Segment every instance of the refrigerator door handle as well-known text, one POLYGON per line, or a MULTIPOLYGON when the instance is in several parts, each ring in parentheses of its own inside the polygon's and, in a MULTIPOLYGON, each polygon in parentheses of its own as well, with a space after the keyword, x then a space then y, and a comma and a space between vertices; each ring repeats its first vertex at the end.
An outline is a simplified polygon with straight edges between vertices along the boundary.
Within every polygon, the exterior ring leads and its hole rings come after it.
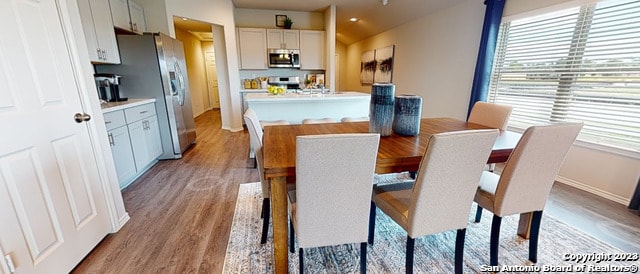
POLYGON ((174 61, 174 67, 176 75, 177 81, 177 91, 178 101, 181 106, 185 105, 184 104, 185 92, 186 87, 185 86, 185 82, 183 74, 180 65, 177 61, 174 61))

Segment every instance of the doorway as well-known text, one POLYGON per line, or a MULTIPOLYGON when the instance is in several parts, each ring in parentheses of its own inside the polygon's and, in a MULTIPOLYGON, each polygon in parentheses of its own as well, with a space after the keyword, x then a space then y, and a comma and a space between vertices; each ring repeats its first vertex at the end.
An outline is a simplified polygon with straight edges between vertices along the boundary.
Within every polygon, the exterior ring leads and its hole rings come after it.
POLYGON ((216 26, 211 24, 183 17, 174 16, 173 18, 176 36, 177 39, 182 41, 184 45, 193 110, 193 116, 196 117, 209 110, 221 108, 218 80, 218 67, 216 59, 214 36, 212 30, 216 26))

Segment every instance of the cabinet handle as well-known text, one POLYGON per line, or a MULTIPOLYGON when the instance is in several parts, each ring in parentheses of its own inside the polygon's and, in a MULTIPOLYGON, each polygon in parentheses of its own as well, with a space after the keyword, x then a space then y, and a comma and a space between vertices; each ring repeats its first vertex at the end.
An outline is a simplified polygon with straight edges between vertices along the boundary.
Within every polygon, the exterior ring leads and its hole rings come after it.
POLYGON ((134 29, 133 24, 131 21, 129 23, 131 31, 132 30, 134 29))
POLYGON ((133 23, 133 27, 135 32, 139 31, 138 30, 137 27, 137 23, 133 23))
POLYGON ((109 133, 108 136, 110 146, 115 146, 114 140, 113 138, 113 134, 111 133, 109 133))
POLYGON ((142 111, 138 114, 145 114, 149 112, 145 110, 146 111, 142 111))

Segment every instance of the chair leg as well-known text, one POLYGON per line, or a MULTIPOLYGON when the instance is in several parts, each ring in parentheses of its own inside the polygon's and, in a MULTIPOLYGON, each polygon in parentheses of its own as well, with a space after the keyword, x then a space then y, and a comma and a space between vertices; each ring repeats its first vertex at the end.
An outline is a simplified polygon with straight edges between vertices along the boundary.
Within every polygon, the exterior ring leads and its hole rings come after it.
POLYGON ((362 242, 360 248, 360 269, 361 273, 366 274, 367 253, 367 244, 366 242, 362 242))
POLYGON ((455 273, 458 274, 462 274, 463 272, 463 262, 464 246, 466 231, 466 229, 459 229, 458 228, 456 237, 455 254, 455 273))
POLYGON ((264 198, 263 201, 262 211, 263 221, 262 231, 261 238, 261 244, 265 244, 267 239, 269 229, 270 215, 270 199, 268 198, 264 198))
POLYGON ((405 267, 406 269, 406 273, 413 273, 414 250, 415 241, 416 240, 407 235, 406 259, 405 267))
POLYGON ((294 247, 295 233, 292 221, 290 216, 289 221, 289 249, 290 253, 294 253, 295 251, 294 247))
POLYGON ((475 218, 475 223, 479 223, 481 219, 483 210, 483 208, 478 205, 477 204, 477 208, 475 218))
POLYGON ((376 206, 374 202, 371 202, 370 211, 369 225, 368 240, 368 244, 373 245, 374 240, 376 211, 376 206))
POLYGON ((534 211, 532 217, 532 221, 530 230, 529 255, 529 260, 534 263, 538 262, 537 261, 537 248, 539 236, 539 231, 541 223, 542 211, 534 211))
POLYGON ((299 272, 300 274, 304 273, 304 256, 303 249, 301 248, 299 248, 299 272))
POLYGON ((493 266, 497 266, 498 264, 498 255, 499 241, 500 227, 502 219, 501 217, 494 214, 492 222, 491 230, 490 243, 490 265, 493 266))

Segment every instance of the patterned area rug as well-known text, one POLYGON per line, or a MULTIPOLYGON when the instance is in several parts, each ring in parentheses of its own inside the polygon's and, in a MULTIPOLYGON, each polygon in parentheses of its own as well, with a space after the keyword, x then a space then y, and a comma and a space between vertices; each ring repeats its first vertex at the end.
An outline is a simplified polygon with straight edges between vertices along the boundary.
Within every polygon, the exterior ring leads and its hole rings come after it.
MULTIPOLYGON (((636 261, 626 262, 599 262, 594 261, 578 262, 565 259, 587 254, 613 256, 623 253, 619 250, 544 214, 542 221, 537 264, 533 265, 528 259, 528 241, 516 236, 518 216, 504 217, 502 223, 499 259, 501 267, 511 267, 510 272, 621 272, 610 267, 625 267, 631 272, 638 267, 637 256, 636 261), (609 267, 598 271, 594 267, 609 267), (551 269, 551 267, 566 267, 563 269, 551 269)), ((260 213, 262 199, 259 183, 247 183, 240 186, 230 238, 225 259, 223 273, 274 273, 272 258, 272 226, 266 244, 260 245, 261 224, 260 213)), ((383 213, 378 210, 376 221, 375 244, 368 247, 367 271, 371 273, 405 273, 406 232, 383 213)), ((419 273, 454 273, 455 230, 416 239, 414 272, 419 273)), ((359 272, 359 243, 328 247, 305 249, 305 272, 310 273, 350 273, 359 272)), ((481 223, 471 222, 476 210, 472 210, 466 236, 464 255, 464 273, 479 273, 489 271, 486 266, 489 262, 489 238, 492 215, 485 210, 481 223)), ((289 253, 289 269, 291 273, 298 273, 298 254, 289 253)))

